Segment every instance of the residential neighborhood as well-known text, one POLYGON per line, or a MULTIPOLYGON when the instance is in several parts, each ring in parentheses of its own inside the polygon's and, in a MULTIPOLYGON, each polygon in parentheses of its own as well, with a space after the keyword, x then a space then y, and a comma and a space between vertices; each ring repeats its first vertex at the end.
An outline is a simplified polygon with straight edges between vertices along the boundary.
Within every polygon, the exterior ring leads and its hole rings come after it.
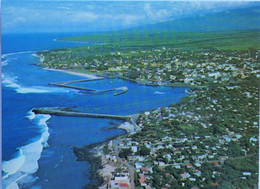
MULTIPOLYGON (((141 188, 177 188, 181 186, 184 188, 224 188, 230 184, 230 179, 240 180, 240 183, 232 182, 234 186, 241 186, 251 188, 255 187, 250 184, 249 180, 258 178, 258 172, 256 166, 258 162, 258 115, 248 117, 246 111, 257 111, 257 93, 253 96, 248 97, 241 92, 241 96, 233 94, 238 94, 237 88, 229 89, 226 87, 221 87, 214 92, 222 98, 208 98, 212 92, 207 89, 194 89, 187 102, 180 103, 176 106, 160 108, 150 112, 145 112, 138 117, 137 123, 142 129, 141 131, 120 139, 119 147, 121 150, 119 155, 135 167, 136 173, 135 186, 141 188), (242 96, 249 106, 255 106, 248 109, 243 109, 244 105, 236 104, 234 98, 238 99, 242 96), (225 103, 229 100, 229 106, 225 103), (245 168, 241 163, 247 165, 245 168), (228 115, 225 120, 224 115, 228 115), (226 98, 221 97, 226 95, 226 98)), ((109 154, 113 154, 112 150, 109 154)))
POLYGON ((102 156, 103 169, 111 170, 103 174, 104 182, 101 188, 153 188, 157 189, 176 188, 256 188, 258 176, 259 115, 258 92, 260 74, 259 69, 259 51, 251 49, 241 51, 235 50, 188 50, 163 47, 159 49, 117 52, 103 55, 88 55, 75 59, 73 54, 81 52, 64 50, 53 52, 45 52, 41 54, 43 60, 41 65, 48 68, 71 69, 82 69, 103 76, 121 78, 148 85, 185 86, 191 87, 187 92, 189 96, 183 98, 179 103, 168 106, 142 112, 134 122, 135 131, 122 136, 103 145, 102 156))
POLYGON ((1 85, 2 107, 1 112, 2 152, 1 161, 2 177, 0 189, 169 189, 260 189, 259 141, 260 127, 260 0, 86 0, 3 0, 1 30, 1 85))
POLYGON ((128 51, 106 54, 105 55, 99 54, 93 55, 90 47, 87 51, 82 52, 78 50, 66 50, 41 52, 39 55, 45 57, 40 65, 46 68, 68 69, 77 70, 83 70, 111 77, 117 77, 134 81, 138 83, 152 85, 163 85, 176 86, 180 85, 195 86, 200 86, 233 84, 239 79, 246 78, 250 72, 260 77, 257 62, 257 51, 254 49, 236 51, 234 50, 203 50, 201 51, 176 49, 172 48, 157 49, 134 51, 128 51))

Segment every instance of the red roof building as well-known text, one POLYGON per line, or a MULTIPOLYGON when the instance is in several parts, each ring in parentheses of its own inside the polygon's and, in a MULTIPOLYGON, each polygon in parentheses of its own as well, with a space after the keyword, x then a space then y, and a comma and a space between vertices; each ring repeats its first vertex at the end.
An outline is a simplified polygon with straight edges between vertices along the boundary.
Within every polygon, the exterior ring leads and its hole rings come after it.
POLYGON ((119 189, 129 189, 129 184, 125 183, 120 183, 119 185, 119 189))
POLYGON ((218 161, 214 161, 214 163, 216 166, 220 166, 219 165, 218 161))
POLYGON ((190 163, 185 166, 188 168, 192 168, 193 167, 192 164, 190 164, 190 163))

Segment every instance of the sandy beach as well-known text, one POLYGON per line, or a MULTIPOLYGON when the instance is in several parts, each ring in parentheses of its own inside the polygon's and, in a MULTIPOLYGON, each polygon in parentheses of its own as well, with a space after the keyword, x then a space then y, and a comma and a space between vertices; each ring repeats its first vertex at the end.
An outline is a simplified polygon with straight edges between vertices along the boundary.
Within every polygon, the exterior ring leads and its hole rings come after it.
MULTIPOLYGON (((43 68, 43 69, 51 71, 55 71, 62 72, 69 74, 74 75, 85 77, 91 79, 99 79, 103 78, 92 74, 83 73, 72 71, 59 69, 47 68, 43 68)), ((40 63, 43 63, 44 59, 44 56, 40 56, 36 54, 33 54, 33 56, 38 57, 40 59, 40 63)))
POLYGON ((100 79, 103 77, 96 76, 91 74, 83 73, 76 72, 67 70, 57 69, 47 68, 43 68, 43 69, 51 71, 56 71, 63 72, 68 74, 80 76, 85 77, 91 79, 100 79))

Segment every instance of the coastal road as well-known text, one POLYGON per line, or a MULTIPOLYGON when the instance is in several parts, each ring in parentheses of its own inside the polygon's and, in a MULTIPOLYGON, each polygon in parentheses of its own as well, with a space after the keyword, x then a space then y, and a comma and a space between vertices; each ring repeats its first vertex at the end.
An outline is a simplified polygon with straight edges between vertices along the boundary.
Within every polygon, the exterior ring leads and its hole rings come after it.
POLYGON ((130 189, 135 189, 135 181, 134 183, 135 179, 134 181, 135 175, 135 168, 132 166, 127 162, 125 162, 125 164, 128 168, 130 177, 130 189))
POLYGON ((130 178, 130 189, 135 189, 135 184, 134 180, 135 176, 135 168, 128 163, 127 161, 123 161, 119 156, 119 151, 120 151, 119 147, 119 143, 122 141, 119 139, 117 139, 113 141, 113 145, 114 149, 117 159, 117 161, 122 163, 123 164, 127 166, 129 172, 130 178))

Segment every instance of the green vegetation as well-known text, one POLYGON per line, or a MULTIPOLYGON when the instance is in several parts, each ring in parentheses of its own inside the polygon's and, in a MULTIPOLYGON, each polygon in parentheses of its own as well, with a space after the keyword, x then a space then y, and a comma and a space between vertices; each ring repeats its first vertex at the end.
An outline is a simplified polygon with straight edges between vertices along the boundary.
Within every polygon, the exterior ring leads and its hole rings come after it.
POLYGON ((113 150, 109 149, 109 148, 107 144, 105 146, 104 144, 103 151, 104 154, 108 154, 113 150))
POLYGON ((96 48, 102 48, 94 46, 87 50, 84 48, 45 52, 37 53, 45 58, 40 65, 48 68, 52 68, 78 70, 84 69, 102 75, 109 77, 116 77, 130 80, 138 83, 150 85, 186 86, 208 86, 233 85, 240 77, 247 77, 250 70, 255 70, 257 61, 257 52, 253 47, 246 50, 216 50, 212 49, 208 50, 189 50, 170 48, 151 49, 131 51, 125 49, 120 52, 113 52, 102 54, 93 54, 96 48))
POLYGON ((151 111, 148 115, 144 113, 138 119, 138 124, 143 126, 141 131, 131 136, 130 142, 138 143, 140 146, 149 144, 152 150, 150 154, 146 155, 144 160, 140 162, 147 166, 153 162, 153 172, 150 177, 150 181, 154 188, 162 188, 171 185, 171 188, 175 188, 184 184, 185 188, 191 188, 195 186, 209 188, 253 188, 257 186, 258 172, 258 121, 259 117, 258 112, 259 107, 258 100, 258 79, 253 73, 246 78, 241 79, 232 87, 228 86, 204 88, 191 89, 189 97, 175 105, 170 106, 151 111), (187 178, 184 176, 187 172, 187 178), (188 128, 192 125, 192 129, 188 128))
MULTIPOLYGON (((130 30, 123 32, 116 32, 62 39, 67 40, 83 41, 96 44, 78 48, 53 50, 38 53, 42 58, 41 66, 49 68, 67 69, 76 71, 93 73, 104 76, 120 78, 148 85, 183 86, 193 86, 188 92, 189 96, 184 98, 177 104, 144 112, 137 119, 137 124, 142 130, 121 139, 119 157, 123 158, 132 165, 136 167, 135 181, 137 186, 144 184, 157 188, 190 188, 194 187, 205 188, 252 188, 256 187, 258 177, 259 105, 259 59, 260 39, 259 30, 195 32, 175 32, 165 29, 161 31, 155 29, 151 31, 145 30, 130 30)), ((85 151, 77 149, 73 152, 79 157, 85 157, 85 151)), ((106 153, 112 153, 106 145, 103 150, 106 153)), ((240 21, 245 23, 245 18, 240 21)))
POLYGON ((127 158, 131 153, 132 155, 132 152, 131 148, 125 148, 127 149, 122 149, 119 154, 119 157, 122 158, 127 159, 127 158))
POLYGON ((225 11, 222 12, 185 18, 177 20, 172 20, 126 30, 93 34, 89 34, 88 36, 82 36, 62 39, 60 40, 73 41, 79 41, 106 45, 110 47, 116 47, 121 51, 123 47, 154 48, 165 46, 165 47, 182 48, 214 48, 220 50, 245 50, 251 47, 259 49, 259 40, 260 18, 259 14, 260 10, 259 6, 252 7, 241 9, 225 11))
POLYGON ((246 50, 251 47, 254 48, 259 49, 260 45, 260 36, 258 30, 254 30, 250 31, 227 31, 219 32, 215 31, 209 32, 176 32, 166 31, 162 32, 146 31, 129 31, 115 32, 96 34, 86 36, 66 38, 60 40, 71 41, 82 41, 97 44, 102 44, 99 46, 102 46, 104 51, 108 46, 120 51, 125 48, 137 48, 141 49, 165 47, 181 48, 208 49, 212 48, 220 50, 246 50))
POLYGON ((140 146, 138 152, 137 151, 136 155, 145 156, 149 155, 151 151, 150 149, 145 146, 140 146))

